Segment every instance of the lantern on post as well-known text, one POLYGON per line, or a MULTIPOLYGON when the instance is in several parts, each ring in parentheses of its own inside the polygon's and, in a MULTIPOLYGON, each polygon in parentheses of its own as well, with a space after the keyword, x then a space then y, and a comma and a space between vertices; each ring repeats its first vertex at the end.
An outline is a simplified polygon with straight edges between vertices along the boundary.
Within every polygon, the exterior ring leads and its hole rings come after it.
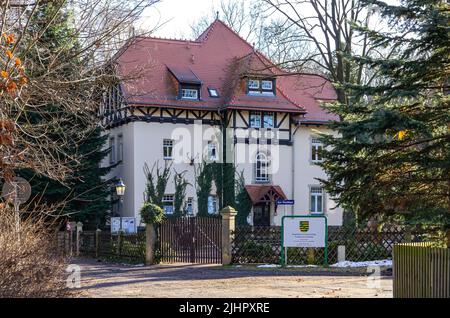
POLYGON ((119 179, 115 186, 116 190, 116 194, 121 198, 121 201, 123 197, 125 192, 126 186, 122 180, 123 179, 119 179))
POLYGON ((118 182, 117 182, 115 186, 116 194, 117 195, 119 199, 119 203, 118 206, 120 212, 121 210, 121 206, 123 203, 123 197, 125 193, 126 186, 122 180, 121 177, 118 182))

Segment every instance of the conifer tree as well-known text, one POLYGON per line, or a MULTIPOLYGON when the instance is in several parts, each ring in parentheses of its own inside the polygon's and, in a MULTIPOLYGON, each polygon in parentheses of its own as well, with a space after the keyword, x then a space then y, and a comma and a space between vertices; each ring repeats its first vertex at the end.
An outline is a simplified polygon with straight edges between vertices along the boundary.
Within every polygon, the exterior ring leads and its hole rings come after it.
MULTIPOLYGON (((103 225, 110 206, 108 198, 110 194, 111 184, 101 179, 109 172, 109 168, 100 167, 101 162, 109 152, 104 146, 107 136, 102 134, 102 130, 96 123, 97 119, 96 114, 92 111, 86 116, 87 111, 83 109, 83 115, 75 113, 65 114, 60 114, 64 119, 61 123, 61 134, 55 133, 50 137, 56 143, 61 144, 61 153, 58 154, 72 171, 62 183, 43 176, 34 174, 32 170, 24 170, 17 172, 30 181, 35 198, 35 204, 41 204, 56 205, 61 214, 68 214, 73 220, 88 223, 94 227, 103 225), (76 161, 71 158, 77 157, 76 161)), ((30 71, 36 75, 47 70, 47 64, 53 61, 50 57, 60 54, 70 55, 78 49, 78 44, 73 42, 75 38, 71 18, 71 11, 61 2, 46 1, 39 5, 36 13, 29 26, 31 34, 43 34, 38 40, 39 53, 34 54, 32 60, 33 66, 30 71)), ((44 105, 48 113, 59 113, 63 108, 50 100, 42 100, 46 97, 36 97, 32 102, 38 105, 44 105)), ((47 120, 44 112, 34 113, 30 112, 27 117, 22 119, 38 125, 47 120)), ((68 80, 77 76, 69 65, 58 70, 63 78, 68 80)), ((74 68, 83 62, 73 58, 74 68)), ((58 58, 64 59, 64 55, 58 58)))
POLYGON ((328 109, 341 116, 342 120, 330 126, 338 132, 338 136, 322 136, 328 146, 323 165, 328 174, 328 181, 322 180, 327 190, 346 208, 356 211, 359 219, 379 214, 386 218, 397 217, 413 222, 438 224, 448 228, 450 217, 450 111, 448 88, 450 73, 450 3, 444 0, 402 0, 399 5, 389 5, 381 1, 365 0, 365 5, 377 8, 388 27, 380 32, 359 26, 359 30, 384 47, 396 48, 396 54, 383 58, 351 58, 357 63, 367 64, 379 76, 375 86, 346 86, 350 97, 350 109, 337 104, 327 105, 328 109))

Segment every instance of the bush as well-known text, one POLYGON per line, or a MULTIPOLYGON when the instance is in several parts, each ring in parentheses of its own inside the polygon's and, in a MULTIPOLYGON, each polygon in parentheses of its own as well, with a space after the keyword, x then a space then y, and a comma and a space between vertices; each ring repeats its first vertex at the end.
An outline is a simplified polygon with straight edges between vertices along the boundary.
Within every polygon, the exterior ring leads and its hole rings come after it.
POLYGON ((141 217, 146 224, 155 224, 153 225, 161 224, 165 217, 164 211, 162 208, 155 204, 149 202, 145 202, 142 207, 140 211, 140 213, 141 217))
POLYGON ((23 297, 66 297, 72 295, 71 291, 66 287, 66 282, 67 274, 65 273, 66 265, 65 260, 57 254, 59 252, 55 247, 55 239, 54 235, 45 224, 44 220, 35 216, 21 221, 19 236, 15 226, 15 216, 13 210, 0 203, 0 298, 23 297))

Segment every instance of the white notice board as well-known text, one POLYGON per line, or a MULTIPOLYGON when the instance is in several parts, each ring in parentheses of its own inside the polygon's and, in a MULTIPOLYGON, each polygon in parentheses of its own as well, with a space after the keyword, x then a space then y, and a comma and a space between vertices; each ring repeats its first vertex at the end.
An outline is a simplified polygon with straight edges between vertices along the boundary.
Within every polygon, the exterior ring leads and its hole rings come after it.
POLYGON ((326 247, 327 225, 327 221, 325 216, 287 216, 283 218, 283 247, 326 247))

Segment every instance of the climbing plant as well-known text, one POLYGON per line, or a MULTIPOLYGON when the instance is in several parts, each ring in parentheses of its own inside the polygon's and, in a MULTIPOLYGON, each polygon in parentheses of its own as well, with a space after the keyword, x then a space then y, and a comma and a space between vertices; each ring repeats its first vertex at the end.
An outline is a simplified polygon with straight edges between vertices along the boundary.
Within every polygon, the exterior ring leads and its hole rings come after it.
POLYGON ((174 212, 173 217, 180 217, 185 215, 185 211, 186 209, 184 205, 183 207, 184 200, 185 202, 186 192, 187 186, 191 185, 186 179, 185 177, 186 171, 179 173, 175 171, 174 178, 175 191, 174 198, 174 212))
POLYGON ((168 181, 170 177, 170 172, 172 164, 165 163, 164 169, 160 168, 158 162, 155 162, 151 170, 149 168, 146 162, 143 169, 147 180, 146 184, 146 188, 144 194, 144 201, 152 203, 162 207, 162 201, 168 181))
POLYGON ((245 179, 242 171, 237 174, 236 187, 236 208, 237 212, 236 221, 238 226, 244 226, 248 225, 247 219, 250 213, 252 207, 252 203, 248 194, 245 188, 245 179))
POLYGON ((211 191, 213 178, 212 167, 210 163, 203 161, 194 167, 195 174, 196 188, 197 197, 198 211, 197 216, 206 217, 210 216, 208 212, 208 197, 211 191))

